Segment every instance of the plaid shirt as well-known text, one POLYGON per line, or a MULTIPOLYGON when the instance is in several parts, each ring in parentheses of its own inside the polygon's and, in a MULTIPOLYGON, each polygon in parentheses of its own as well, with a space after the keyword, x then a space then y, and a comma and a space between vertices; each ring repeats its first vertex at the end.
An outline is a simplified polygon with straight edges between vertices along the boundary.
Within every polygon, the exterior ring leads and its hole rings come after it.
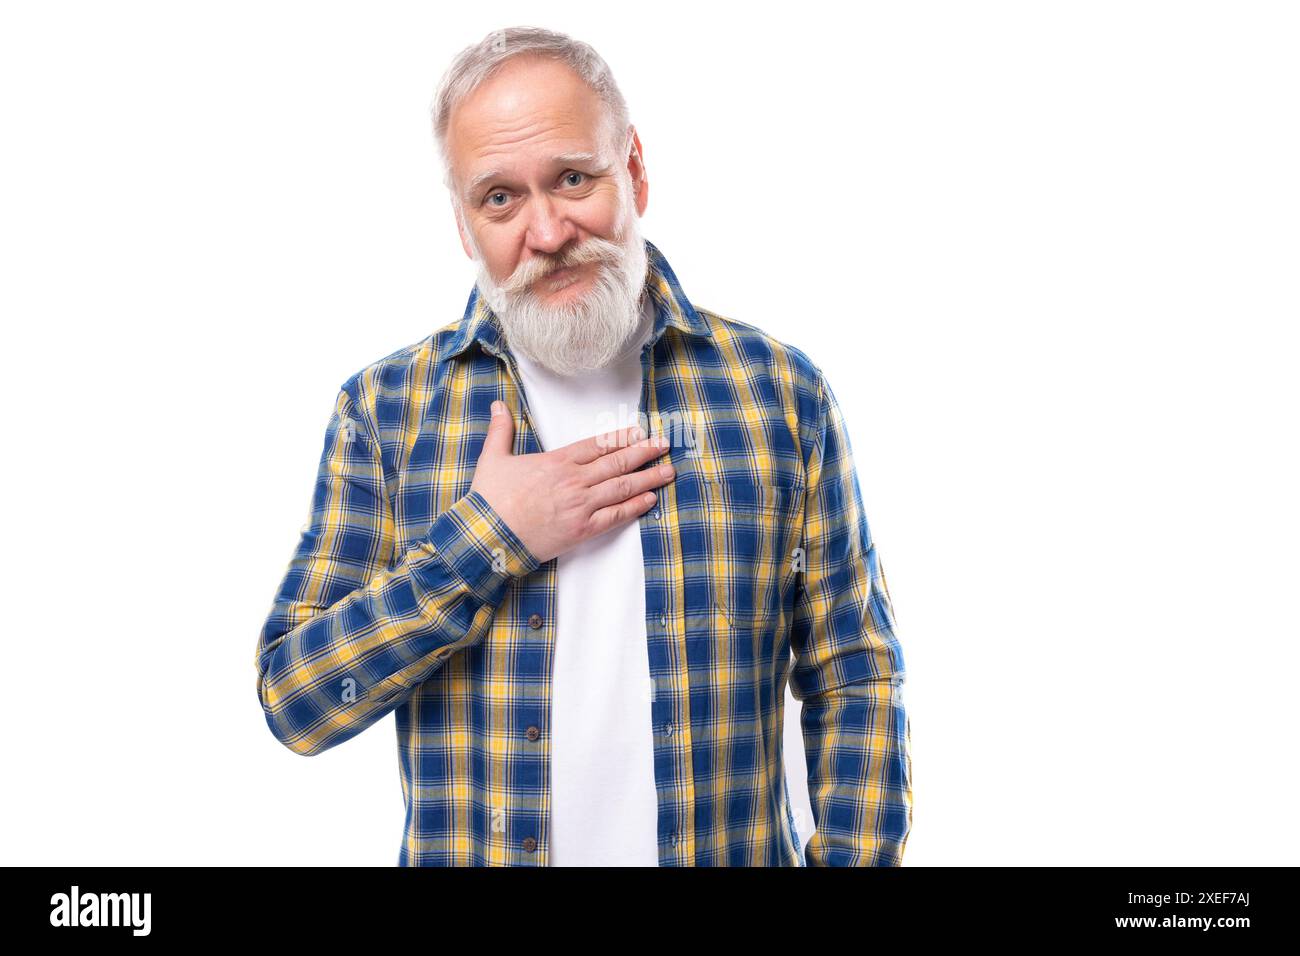
MULTIPOLYGON (((644 558, 647 647, 651 684, 646 693, 646 732, 653 735, 659 865, 899 865, 912 819, 910 724, 902 699, 904 664, 884 575, 863 510, 845 422, 829 385, 807 355, 745 324, 691 305, 661 252, 646 240, 656 324, 642 355, 641 423, 650 434, 669 434, 675 474, 639 521, 644 558), (799 701, 815 833, 804 849, 796 839, 783 762, 783 707, 786 681, 799 701), (695 424, 675 436, 664 423, 695 424)), ((258 696, 271 732, 292 752, 313 756, 345 741, 394 710, 406 817, 398 865, 547 865, 548 851, 551 664, 555 646, 556 560, 539 563, 480 493, 468 491, 494 399, 504 400, 516 418, 515 453, 542 452, 497 318, 473 288, 463 318, 357 372, 342 385, 325 432, 310 514, 259 637, 256 656, 258 696)))

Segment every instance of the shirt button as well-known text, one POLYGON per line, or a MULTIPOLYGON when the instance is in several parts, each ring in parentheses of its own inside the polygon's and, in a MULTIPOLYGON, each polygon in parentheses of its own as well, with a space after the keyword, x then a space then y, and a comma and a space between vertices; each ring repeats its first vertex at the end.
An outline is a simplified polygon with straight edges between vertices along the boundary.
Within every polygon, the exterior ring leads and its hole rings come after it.
POLYGON ((666 626, 667 622, 666 613, 661 613, 660 618, 660 625, 666 626))
POLYGON ((526 737, 531 741, 537 740, 540 735, 539 727, 531 726, 526 729, 526 737))
POLYGON ((530 628, 537 629, 541 627, 542 623, 542 619, 539 614, 533 613, 528 619, 528 624, 530 628))
POLYGON ((531 836, 525 838, 522 842, 523 849, 527 852, 531 853, 536 849, 537 843, 536 839, 531 836))
POLYGON ((667 736, 671 736, 673 732, 673 726, 671 723, 667 723, 665 727, 665 733, 667 736))
POLYGON ((679 840, 679 836, 678 832, 674 832, 671 838, 671 843, 673 847, 677 847, 679 840))
POLYGON ((654 519, 658 520, 660 517, 660 512, 658 508, 655 508, 652 513, 654 519))

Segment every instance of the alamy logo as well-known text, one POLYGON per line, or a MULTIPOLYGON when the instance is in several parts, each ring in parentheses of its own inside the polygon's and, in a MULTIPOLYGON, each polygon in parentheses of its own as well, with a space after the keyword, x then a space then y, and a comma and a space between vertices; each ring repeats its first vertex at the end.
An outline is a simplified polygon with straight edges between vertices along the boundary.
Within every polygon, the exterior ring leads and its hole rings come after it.
POLYGON ((78 885, 72 885, 70 894, 58 893, 51 897, 52 910, 50 916, 50 925, 73 927, 111 927, 131 926, 135 936, 147 936, 150 931, 151 893, 107 893, 80 895, 78 885))

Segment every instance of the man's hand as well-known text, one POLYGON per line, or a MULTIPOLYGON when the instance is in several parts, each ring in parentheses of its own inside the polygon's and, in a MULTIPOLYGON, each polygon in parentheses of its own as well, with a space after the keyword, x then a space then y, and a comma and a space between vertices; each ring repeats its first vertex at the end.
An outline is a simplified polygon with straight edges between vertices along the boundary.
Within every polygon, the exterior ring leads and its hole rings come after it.
POLYGON ((657 499, 652 490, 672 479, 675 470, 669 462, 637 472, 638 466, 663 454, 670 446, 667 437, 646 438, 638 425, 590 437, 548 452, 513 456, 514 423, 502 402, 494 402, 492 416, 470 488, 481 494, 541 564, 586 540, 642 515, 657 499))

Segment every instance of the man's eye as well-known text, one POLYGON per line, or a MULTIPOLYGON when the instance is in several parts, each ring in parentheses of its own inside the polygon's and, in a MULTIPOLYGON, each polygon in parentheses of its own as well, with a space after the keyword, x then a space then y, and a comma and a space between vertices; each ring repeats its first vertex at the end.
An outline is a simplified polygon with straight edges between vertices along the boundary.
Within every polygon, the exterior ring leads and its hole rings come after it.
POLYGON ((564 179, 567 184, 573 186, 580 185, 581 179, 585 177, 586 174, 576 171, 570 171, 565 175, 564 179), (575 182, 571 181, 571 177, 579 177, 579 181, 575 182))
POLYGON ((497 197, 505 197, 505 193, 500 191, 487 195, 486 199, 487 205, 495 205, 499 206, 503 204, 500 203, 494 203, 493 200, 497 197))

